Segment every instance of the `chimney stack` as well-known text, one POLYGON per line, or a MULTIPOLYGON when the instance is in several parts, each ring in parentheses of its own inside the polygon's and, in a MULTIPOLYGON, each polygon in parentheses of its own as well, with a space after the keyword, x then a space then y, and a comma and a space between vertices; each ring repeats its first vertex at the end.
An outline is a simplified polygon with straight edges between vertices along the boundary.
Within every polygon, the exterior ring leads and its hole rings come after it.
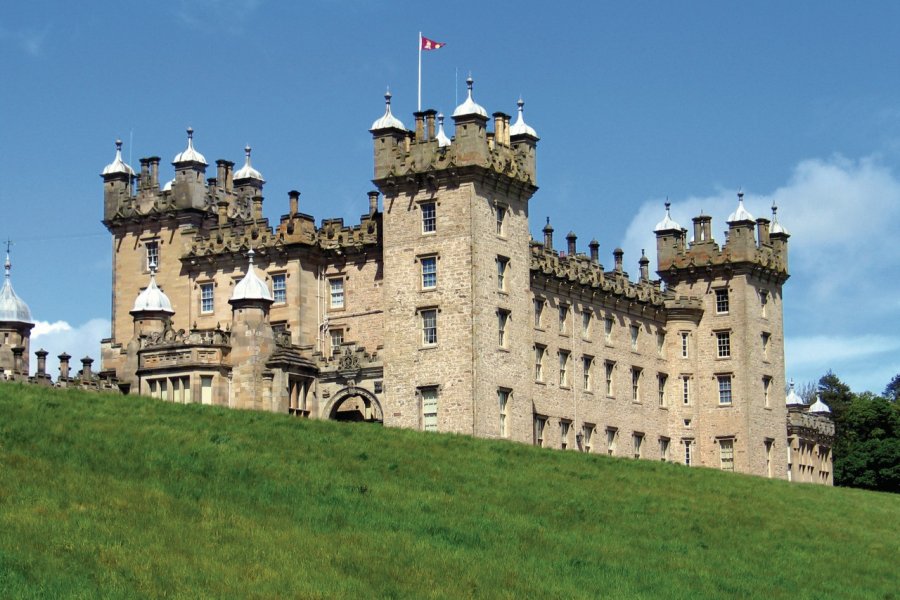
POLYGON ((596 239, 592 239, 592 240, 589 244, 591 262, 595 264, 599 264, 599 243, 596 239))
POLYGON ((90 381, 92 378, 91 366, 94 360, 88 356, 84 356, 81 360, 83 366, 82 371, 82 381, 90 381))
POLYGON ((58 355, 60 375, 60 380, 69 380, 69 361, 71 356, 64 352, 62 354, 58 355))
POLYGON ((429 109, 424 112, 426 124, 426 132, 428 140, 434 140, 436 135, 435 128, 435 119, 437 111, 433 109, 429 109))
POLYGON ((620 248, 616 248, 613 253, 614 259, 615 271, 620 274, 623 270, 623 261, 624 251, 620 248))
POLYGON ((373 190, 368 193, 369 207, 369 214, 373 215, 377 212, 378 208, 378 201, 379 193, 377 190, 373 190))
POLYGON ((566 236, 567 244, 567 253, 569 257, 574 257, 576 253, 576 243, 577 237, 574 232, 570 231, 566 236))
POLYGON ((292 190, 288 192, 289 200, 289 211, 291 217, 297 214, 299 209, 299 202, 300 192, 296 190, 292 190))

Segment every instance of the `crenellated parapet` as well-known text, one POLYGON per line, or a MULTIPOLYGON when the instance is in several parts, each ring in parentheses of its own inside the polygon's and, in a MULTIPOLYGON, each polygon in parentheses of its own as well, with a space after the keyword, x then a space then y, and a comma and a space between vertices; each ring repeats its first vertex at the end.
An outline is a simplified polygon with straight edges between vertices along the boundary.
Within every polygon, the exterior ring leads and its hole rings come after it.
POLYGON ((687 239, 688 232, 671 219, 668 202, 664 219, 656 226, 658 267, 657 272, 668 285, 683 279, 696 279, 702 277, 723 276, 727 277, 734 273, 751 273, 759 279, 782 283, 789 277, 787 262, 787 242, 789 235, 785 229, 777 223, 776 212, 777 208, 773 206, 773 219, 754 219, 743 206, 743 194, 739 193, 739 204, 737 210, 729 216, 725 243, 720 246, 712 236, 712 218, 706 214, 693 218, 693 238, 689 243, 687 239))

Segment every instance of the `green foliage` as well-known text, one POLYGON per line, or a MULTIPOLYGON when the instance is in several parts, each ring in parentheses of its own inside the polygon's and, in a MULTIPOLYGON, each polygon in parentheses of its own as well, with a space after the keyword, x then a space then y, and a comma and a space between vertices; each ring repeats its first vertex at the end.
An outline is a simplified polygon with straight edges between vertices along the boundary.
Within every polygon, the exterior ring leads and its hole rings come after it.
POLYGON ((900 374, 896 374, 886 387, 883 394, 885 398, 892 402, 897 402, 900 398, 900 374))
POLYGON ((271 414, 0 384, 0 598, 133 598, 346 598, 498 598, 897 598, 900 580, 895 563, 900 546, 900 496, 796 484, 661 463, 538 449, 520 444, 350 424, 302 420, 271 414), (838 544, 843 552, 839 570, 821 560, 838 544))

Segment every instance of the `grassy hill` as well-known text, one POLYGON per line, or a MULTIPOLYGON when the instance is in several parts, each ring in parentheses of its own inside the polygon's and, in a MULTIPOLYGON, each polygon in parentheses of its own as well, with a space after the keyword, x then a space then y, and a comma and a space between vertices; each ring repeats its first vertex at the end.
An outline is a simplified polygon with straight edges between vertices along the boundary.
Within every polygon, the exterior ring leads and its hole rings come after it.
POLYGON ((351 424, 298 420, 286 416, 173 404, 133 397, 106 396, 0 384, 0 597, 127 597, 330 598, 334 597, 681 598, 897 598, 900 587, 897 560, 900 543, 900 496, 781 482, 674 465, 537 449, 525 445, 351 424))

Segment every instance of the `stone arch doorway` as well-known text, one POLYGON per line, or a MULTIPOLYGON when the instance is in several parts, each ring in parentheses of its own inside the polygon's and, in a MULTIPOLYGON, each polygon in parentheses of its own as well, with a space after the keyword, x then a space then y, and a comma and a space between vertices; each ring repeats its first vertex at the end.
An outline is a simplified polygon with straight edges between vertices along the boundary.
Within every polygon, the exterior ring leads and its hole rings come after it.
POLYGON ((351 386, 342 389, 336 393, 326 408, 328 419, 338 421, 383 423, 383 414, 382 407, 373 393, 362 388, 351 386))

